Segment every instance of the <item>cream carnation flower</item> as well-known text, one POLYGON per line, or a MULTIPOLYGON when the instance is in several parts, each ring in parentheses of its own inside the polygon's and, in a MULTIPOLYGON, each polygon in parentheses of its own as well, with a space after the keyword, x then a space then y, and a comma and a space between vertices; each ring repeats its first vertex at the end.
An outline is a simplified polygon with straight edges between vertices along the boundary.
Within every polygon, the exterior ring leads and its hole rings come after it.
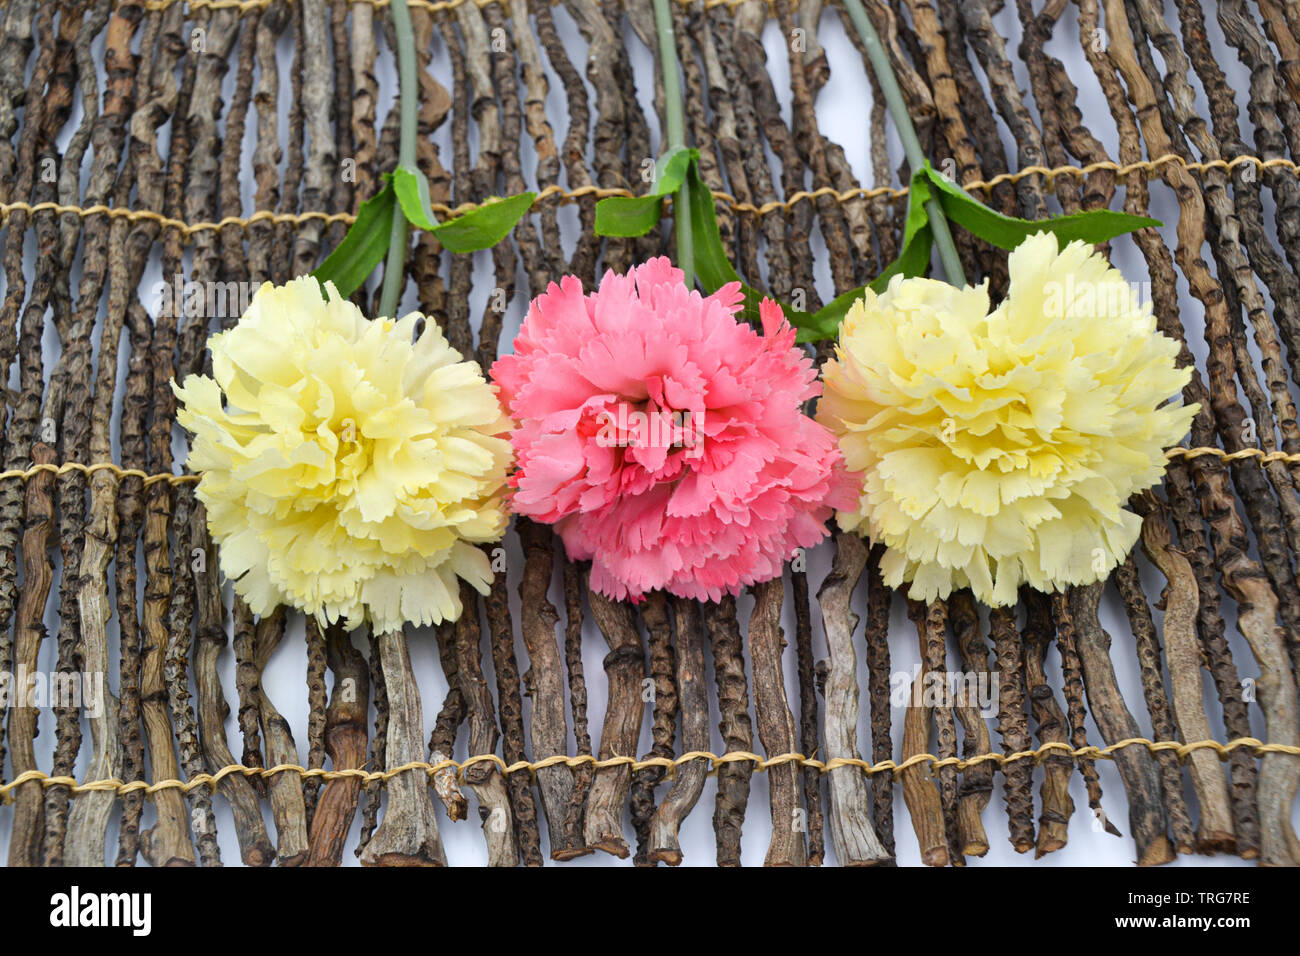
POLYGON ((1006 300, 990 314, 986 287, 960 289, 928 278, 894 279, 882 296, 870 292, 852 307, 842 325, 836 359, 826 362, 818 419, 836 433, 849 469, 863 474, 857 508, 837 515, 843 529, 857 529, 888 546, 881 567, 890 586, 911 582, 910 597, 928 602, 967 585, 987 605, 1013 604, 1022 582, 1045 592, 1104 579, 1136 543, 1141 520, 1124 507, 1131 494, 1159 482, 1166 466, 1165 449, 1181 441, 1197 408, 1166 402, 1188 382, 1191 370, 1175 367, 1178 344, 1157 332, 1151 308, 1106 260, 1078 241, 1059 251, 1055 237, 1040 233, 1024 241, 1009 257, 1010 286, 1006 300))
POLYGON ((489 560, 474 543, 498 540, 507 524, 502 491, 510 462, 509 423, 476 363, 463 361, 431 321, 415 339, 416 313, 396 321, 370 321, 328 283, 325 300, 315 279, 305 276, 280 287, 263 284, 236 326, 211 338, 213 377, 191 375, 174 391, 183 405, 177 419, 194 435, 188 464, 202 476, 198 487, 224 572, 255 613, 264 614, 285 603, 328 622, 342 619, 351 627, 367 621, 379 632, 457 618, 461 612, 458 576, 485 594, 492 576, 489 560))

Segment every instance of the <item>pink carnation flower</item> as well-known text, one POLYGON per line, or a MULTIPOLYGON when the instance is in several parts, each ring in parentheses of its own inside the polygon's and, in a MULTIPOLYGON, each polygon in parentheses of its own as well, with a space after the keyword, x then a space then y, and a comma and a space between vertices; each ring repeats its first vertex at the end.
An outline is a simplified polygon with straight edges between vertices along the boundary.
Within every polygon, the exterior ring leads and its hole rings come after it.
POLYGON ((510 436, 518 458, 511 506, 516 512, 555 525, 572 560, 592 560, 591 587, 610 598, 639 600, 646 592, 661 588, 683 597, 712 600, 781 574, 784 560, 824 539, 831 510, 853 502, 835 437, 801 411, 801 403, 821 393, 815 370, 775 301, 761 303, 762 334, 734 318, 743 297, 736 282, 705 298, 685 287, 682 272, 660 257, 623 276, 607 272, 596 293, 585 296, 579 279, 568 276, 533 301, 511 355, 500 358, 490 372, 516 425, 510 436))

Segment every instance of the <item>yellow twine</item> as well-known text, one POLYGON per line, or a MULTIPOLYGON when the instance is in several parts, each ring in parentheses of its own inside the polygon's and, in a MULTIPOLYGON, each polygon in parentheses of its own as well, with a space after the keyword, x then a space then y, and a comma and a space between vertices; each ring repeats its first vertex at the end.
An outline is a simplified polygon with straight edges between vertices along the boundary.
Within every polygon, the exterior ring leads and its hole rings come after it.
POLYGON ((89 476, 101 471, 112 473, 119 479, 134 477, 142 479, 143 485, 148 486, 162 482, 178 485, 198 482, 200 476, 192 474, 178 474, 164 473, 150 474, 138 469, 126 469, 114 463, 102 462, 88 465, 76 462, 71 462, 60 465, 48 464, 37 465, 25 470, 16 469, 0 472, 0 480, 18 478, 25 481, 38 474, 48 472, 57 476, 75 472, 79 472, 89 476))
MULTIPOLYGON (((147 0, 143 8, 150 11, 161 11, 180 3, 186 4, 191 12, 202 9, 235 9, 241 12, 266 8, 273 0, 147 0)), ((409 8, 434 13, 452 10, 470 2, 479 7, 485 7, 503 0, 407 0, 409 8)), ((747 0, 702 0, 704 10, 720 7, 736 8, 747 0)), ((386 8, 391 5, 391 0, 348 0, 354 4, 365 4, 378 9, 386 8)), ((770 13, 774 13, 774 0, 764 0, 770 13)), ((681 5, 688 6, 701 0, 676 0, 681 5)), ((799 0, 787 0, 791 10, 798 8, 799 0)), ((553 6, 559 0, 548 0, 553 6)))
MULTIPOLYGON (((96 214, 133 221, 148 221, 179 232, 186 237, 198 232, 219 230, 230 227, 246 228, 259 222, 293 224, 316 220, 329 224, 336 222, 350 224, 356 220, 352 214, 315 211, 300 213, 278 213, 262 209, 247 217, 228 216, 216 221, 189 223, 149 210, 135 210, 98 204, 88 207, 50 202, 32 203, 17 201, 0 204, 0 221, 17 212, 33 213, 48 212, 85 218, 96 214)), ((1173 153, 1153 159, 1124 165, 1107 160, 1080 166, 1030 166, 1013 173, 1004 173, 990 179, 967 182, 963 187, 968 192, 979 190, 986 192, 1003 183, 1015 183, 1030 176, 1041 175, 1050 183, 1057 176, 1085 177, 1100 171, 1111 171, 1119 178, 1134 172, 1154 172, 1167 165, 1178 165, 1190 171, 1230 170, 1242 165, 1254 165, 1258 170, 1282 169, 1300 175, 1300 165, 1290 159, 1276 158, 1266 160, 1255 156, 1239 156, 1232 160, 1188 161, 1173 153)), ((733 211, 763 216, 778 210, 787 211, 802 202, 830 196, 839 203, 868 199, 904 197, 910 190, 905 187, 862 187, 841 191, 828 187, 794 192, 788 199, 756 205, 739 201, 725 191, 713 191, 714 201, 723 203, 733 211)), ((556 198, 562 205, 584 197, 637 196, 629 190, 586 186, 572 191, 553 185, 538 191, 534 205, 556 198)), ((478 208, 482 204, 464 203, 459 205, 431 204, 434 212, 450 217, 478 208)))
MULTIPOLYGON (((131 477, 140 478, 145 486, 163 482, 174 485, 197 483, 200 479, 200 475, 161 473, 150 474, 138 469, 126 469, 112 462, 101 462, 88 465, 76 462, 60 464, 39 464, 26 469, 13 469, 0 472, 0 480, 19 479, 24 482, 41 473, 50 473, 57 476, 77 472, 90 476, 97 472, 104 471, 114 474, 119 480, 131 477)), ((1244 449, 1230 453, 1215 447, 1202 447, 1184 448, 1180 446, 1166 450, 1166 457, 1171 460, 1177 458, 1192 459, 1207 456, 1213 456, 1229 462, 1251 458, 1257 459, 1261 465, 1276 461, 1292 464, 1300 463, 1300 454, 1288 454, 1280 451, 1268 452, 1255 448, 1244 449)))
POLYGON ((870 775, 889 772, 895 777, 910 768, 924 764, 928 773, 948 766, 963 770, 991 760, 1000 766, 1027 759, 1039 763, 1054 752, 1073 758, 1112 759, 1116 751, 1139 745, 1154 753, 1172 751, 1182 763, 1196 750, 1211 749, 1224 761, 1235 749, 1250 748, 1256 758, 1272 752, 1300 757, 1300 746, 1264 743, 1253 737, 1237 738, 1225 744, 1210 739, 1183 744, 1137 737, 1124 739, 1102 748, 1090 745, 1074 749, 1064 742, 1046 743, 1036 749, 1003 754, 991 752, 968 758, 941 758, 929 753, 916 754, 898 762, 890 759, 871 764, 858 758, 835 758, 824 762, 793 751, 768 758, 746 751, 734 751, 719 755, 706 751, 692 751, 675 758, 650 757, 639 760, 627 755, 598 759, 592 755, 553 756, 537 761, 520 761, 508 764, 497 754, 476 755, 461 761, 447 759, 434 763, 416 760, 384 771, 308 769, 294 764, 282 764, 263 769, 234 764, 185 780, 171 779, 150 783, 141 780, 127 783, 115 778, 78 782, 71 776, 52 776, 36 769, 24 772, 0 788, 0 803, 11 803, 14 790, 28 783, 39 783, 42 788, 65 787, 70 794, 107 791, 122 795, 139 791, 149 795, 174 788, 186 793, 198 787, 214 787, 230 775, 267 778, 289 772, 306 779, 356 779, 364 783, 385 782, 401 773, 421 771, 431 778, 439 771, 454 768, 463 782, 465 769, 481 763, 494 764, 501 773, 531 772, 562 764, 572 768, 589 765, 596 769, 625 766, 633 772, 653 767, 665 768, 670 777, 678 766, 698 760, 709 760, 711 776, 722 764, 750 762, 752 774, 790 763, 827 773, 850 766, 870 775))

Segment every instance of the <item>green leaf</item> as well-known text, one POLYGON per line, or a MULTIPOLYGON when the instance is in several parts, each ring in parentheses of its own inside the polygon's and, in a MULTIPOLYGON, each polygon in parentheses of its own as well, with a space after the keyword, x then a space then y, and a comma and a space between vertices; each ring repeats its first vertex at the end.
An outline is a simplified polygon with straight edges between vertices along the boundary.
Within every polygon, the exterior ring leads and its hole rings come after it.
POLYGON ((457 217, 439 224, 428 230, 436 236, 445 248, 454 253, 466 253, 492 247, 503 239, 532 206, 536 196, 533 192, 526 192, 503 199, 493 199, 457 217))
POLYGON ((863 288, 855 289, 840 296, 814 314, 800 311, 744 283, 724 252, 717 221, 713 195, 699 175, 697 162, 693 158, 688 171, 690 190, 690 219, 696 275, 705 292, 711 293, 731 282, 740 282, 743 299, 739 317, 756 324, 760 319, 759 305, 765 297, 778 302, 790 324, 798 330, 796 340, 801 343, 818 341, 835 335, 842 317, 855 299, 861 297, 863 288))
POLYGON ((404 216, 412 224, 424 230, 435 230, 439 224, 433 215, 431 208, 429 185, 426 177, 419 169, 403 165, 399 165, 392 175, 391 181, 404 216))
MULTIPOLYGON (((759 305, 764 296, 760 291, 745 284, 726 255, 721 240, 712 193, 699 174, 697 162, 692 157, 687 175, 690 185, 690 200, 689 219, 693 242, 693 251, 696 276, 707 294, 711 294, 730 282, 740 282, 744 298, 740 315, 747 321, 755 322, 759 321, 759 305)), ((794 316, 804 316, 782 303, 783 310, 795 325, 794 316)))
POLYGON ((594 230, 598 236, 632 237, 645 235, 655 226, 661 217, 663 196, 657 194, 638 197, 607 197, 597 202, 594 230))
POLYGON ((412 167, 399 166, 392 175, 392 182, 403 213, 410 223, 437 236, 443 246, 454 253, 468 253, 494 246, 506 236, 522 216, 528 212, 536 198, 534 193, 527 192, 504 199, 492 199, 462 215, 440 223, 433 216, 428 181, 422 172, 412 167))
POLYGON ((644 235, 654 227, 661 217, 663 197, 677 192, 685 180, 689 168, 698 158, 698 150, 677 146, 659 158, 656 164, 656 175, 649 194, 636 197, 606 197, 597 203, 594 230, 597 235, 608 236, 631 237, 644 235))
POLYGON ((729 282, 742 281, 723 250, 712 193, 699 175, 697 165, 692 161, 688 174, 690 186, 690 198, 689 221, 692 235, 696 273, 701 283, 710 294, 729 282))
POLYGON ((907 278, 924 275, 929 265, 933 239, 926 204, 932 195, 924 171, 920 171, 913 176, 909 194, 908 208, 904 227, 903 246, 897 259, 883 270, 867 287, 878 293, 883 292, 894 275, 900 274, 907 278))
POLYGON ((344 298, 348 297, 359 288, 387 253, 395 208, 397 204, 394 187, 388 182, 381 191, 361 205, 357 218, 336 248, 312 274, 323 284, 330 280, 344 298))
POLYGON ((816 342, 826 339, 833 339, 837 337, 840 323, 854 303, 862 298, 868 286, 862 286, 843 293, 825 305, 811 316, 808 323, 799 327, 800 331, 796 338, 797 342, 816 342))
POLYGON ((1106 209, 1098 209, 1035 221, 1006 216, 986 206, 926 163, 922 171, 934 190, 946 215, 950 220, 999 248, 1010 250, 1035 233, 1050 232, 1056 236, 1061 246, 1075 240, 1096 244, 1139 229, 1163 225, 1157 220, 1106 209))
POLYGON ((659 157, 656 163, 656 172, 651 191, 664 195, 676 192, 685 180, 692 162, 698 162, 699 154, 697 149, 680 146, 670 149, 659 157))

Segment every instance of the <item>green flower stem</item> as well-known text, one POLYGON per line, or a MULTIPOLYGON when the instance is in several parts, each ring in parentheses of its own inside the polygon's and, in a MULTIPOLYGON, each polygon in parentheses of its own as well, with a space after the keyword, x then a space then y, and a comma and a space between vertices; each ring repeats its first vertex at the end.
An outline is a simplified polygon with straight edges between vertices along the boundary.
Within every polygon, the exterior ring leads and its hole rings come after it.
MULTIPOLYGON (((907 162, 913 173, 922 168, 925 158, 895 74, 878 35, 863 5, 861 0, 844 0, 844 5, 864 45, 891 115, 898 130, 907 162)), ((964 287, 966 280, 948 222, 937 199, 930 198, 925 207, 942 266, 949 283, 964 287)))
MULTIPOLYGON (((680 80, 679 65, 669 0, 654 0, 654 11, 662 65, 666 115, 666 149, 685 147, 684 107, 680 80)), ((695 283, 693 247, 689 221, 690 197, 688 179, 675 194, 673 203, 674 225, 678 267, 684 272, 687 285, 693 288, 695 283)))
MULTIPOLYGON (((415 168, 416 163, 416 149, 418 102, 418 89, 414 37, 407 0, 392 0, 391 5, 398 59, 400 116, 399 165, 415 168)), ((404 283, 409 227, 406 217, 399 213, 394 216, 384 273, 379 311, 379 317, 394 318, 404 283)))

